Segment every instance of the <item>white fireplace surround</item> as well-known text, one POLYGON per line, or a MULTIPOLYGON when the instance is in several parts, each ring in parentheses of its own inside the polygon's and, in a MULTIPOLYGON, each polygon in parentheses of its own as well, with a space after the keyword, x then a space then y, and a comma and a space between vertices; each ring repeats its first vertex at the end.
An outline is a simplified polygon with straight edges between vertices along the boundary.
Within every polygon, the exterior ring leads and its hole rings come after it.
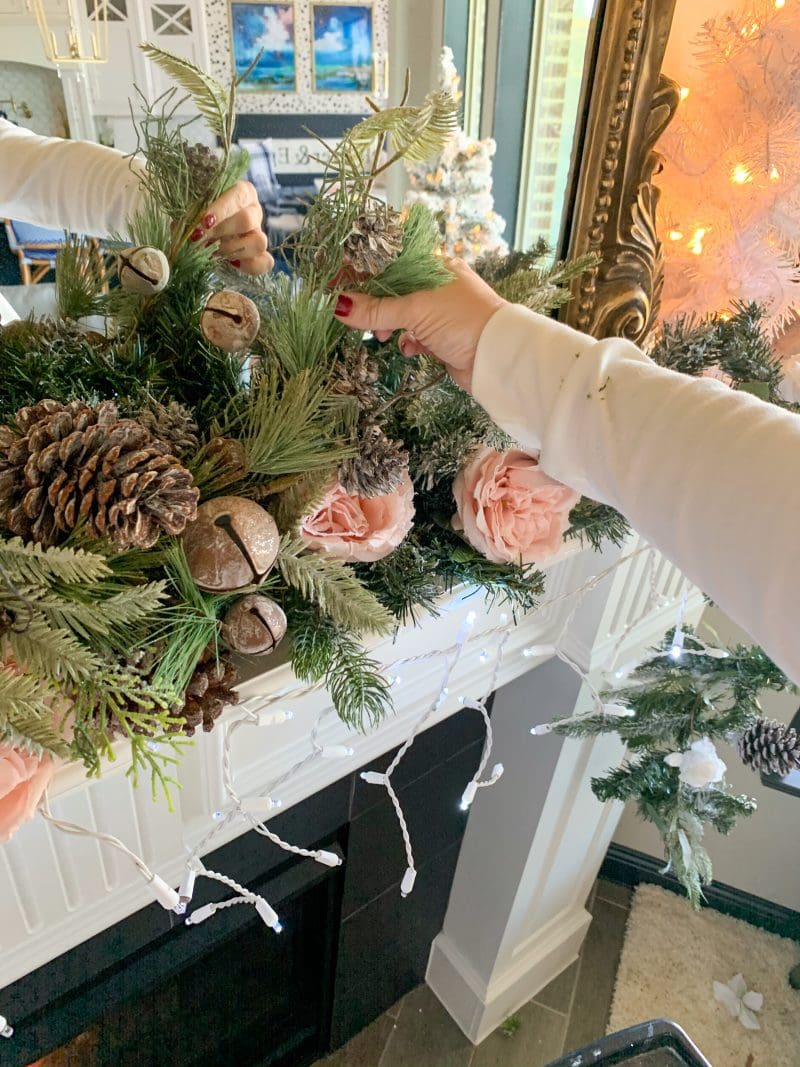
MULTIPOLYGON (((508 639, 499 675, 500 690, 495 705, 495 756, 503 757, 506 773, 494 787, 480 791, 471 811, 444 929, 433 948, 428 981, 467 1035, 476 1042, 572 961, 578 952, 590 919, 583 906, 620 814, 618 805, 600 805, 591 795, 588 778, 618 761, 623 752, 614 735, 582 741, 531 737, 530 726, 590 707, 576 675, 558 660, 524 651, 555 640, 573 605, 567 598, 520 620, 508 639)), ((91 839, 64 836, 36 817, 0 850, 0 989, 153 901, 150 892, 127 858, 91 839)), ((172 814, 162 799, 154 802, 146 782, 136 791, 124 773, 129 765, 123 749, 99 780, 87 781, 78 766, 61 768, 50 794, 55 816, 119 836, 171 885, 179 882, 187 852, 209 831, 214 811, 226 809, 221 770, 222 730, 218 727, 186 752, 177 771, 180 784, 172 814)), ((697 621, 703 598, 661 557, 653 569, 654 587, 668 603, 641 616, 653 590, 639 540, 633 537, 622 551, 634 554, 585 598, 560 644, 596 684, 621 638, 619 663, 639 657, 675 622, 675 605, 688 588, 687 622, 697 621)), ((287 662, 255 675, 237 688, 250 709, 285 691, 288 698, 277 705, 295 713, 286 724, 239 730, 232 747, 236 786, 240 796, 257 792, 309 753, 308 731, 330 702, 323 690, 292 700, 287 694, 299 686, 287 662)), ((279 790, 284 810, 401 743, 439 690, 444 664, 441 656, 407 665, 394 689, 396 712, 366 736, 351 733, 331 711, 322 721, 320 742, 352 746, 353 755, 340 760, 317 759, 279 790)), ((385 664, 452 646, 468 612, 477 612, 472 637, 450 680, 449 695, 426 726, 462 710, 459 698, 481 696, 491 671, 495 637, 483 646, 478 635, 498 627, 509 608, 461 593, 443 601, 440 615, 374 644, 372 654, 385 664)), ((573 549, 548 569, 546 600, 579 588, 619 558, 617 548, 599 554, 573 549)), ((247 829, 241 820, 225 827, 211 846, 218 847, 247 829)))

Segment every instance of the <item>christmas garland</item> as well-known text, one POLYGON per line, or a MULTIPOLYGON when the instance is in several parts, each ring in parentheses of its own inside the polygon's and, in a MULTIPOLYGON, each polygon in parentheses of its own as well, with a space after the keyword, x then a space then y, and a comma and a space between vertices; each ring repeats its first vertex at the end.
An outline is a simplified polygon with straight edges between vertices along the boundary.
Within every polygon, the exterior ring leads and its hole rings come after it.
POLYGON ((594 714, 552 723, 552 731, 577 738, 615 731, 628 747, 625 764, 591 780, 593 793, 603 803, 612 800, 635 803, 638 816, 656 826, 664 844, 667 867, 683 886, 695 908, 701 904, 703 886, 711 884, 713 874, 710 857, 702 842, 707 826, 729 835, 738 819, 756 811, 755 799, 732 792, 725 782, 726 765, 719 757, 714 743, 732 743, 747 766, 782 776, 800 767, 800 747, 795 730, 763 717, 758 697, 761 692, 797 689, 759 647, 710 648, 687 628, 669 630, 659 648, 631 672, 622 687, 601 695, 618 713, 610 717, 594 714))
MULTIPOLYGON (((128 225, 133 242, 114 241, 115 262, 107 267, 84 241, 69 240, 57 263, 58 316, 50 321, 17 321, 0 330, 0 362, 5 387, 0 398, 0 739, 3 755, 40 771, 56 757, 80 762, 95 776, 119 739, 130 742, 134 782, 144 770, 169 794, 171 766, 198 727, 209 731, 225 705, 235 701, 235 656, 267 656, 290 633, 292 666, 300 680, 325 683, 339 716, 358 729, 376 724, 392 705, 389 684, 361 642, 368 634, 390 634, 459 583, 473 583, 524 612, 544 589, 540 565, 569 537, 620 538, 627 529, 616 516, 549 480, 430 359, 404 359, 395 347, 351 332, 332 315, 338 289, 348 286, 379 295, 400 295, 447 282, 436 219, 420 204, 400 215, 375 196, 375 179, 396 160, 419 161, 441 150, 457 128, 455 99, 446 91, 431 92, 420 107, 377 109, 332 148, 320 143, 326 177, 290 250, 295 275, 253 280, 219 263, 212 248, 190 239, 208 203, 244 174, 248 158, 232 144, 236 85, 227 89, 187 62, 149 46, 143 48, 189 95, 221 147, 219 154, 187 140, 173 118, 182 103, 175 88, 146 110, 137 128, 147 165, 144 206, 128 225), (474 485, 510 480, 531 534, 514 542, 502 527, 480 535, 474 516, 483 505, 474 485), (86 327, 87 316, 102 316, 102 334, 86 327)), ((545 312, 566 300, 570 281, 587 264, 549 265, 544 246, 530 253, 485 259, 481 270, 499 292, 545 312)))
MULTIPOLYGON (((339 287, 379 295, 399 295, 446 283, 436 219, 418 203, 401 216, 374 196, 376 178, 394 161, 418 162, 443 149, 456 128, 454 97, 443 90, 430 94, 420 107, 377 109, 331 149, 321 143, 326 178, 289 252, 296 276, 251 280, 219 263, 213 249, 189 240, 207 204, 245 172, 247 157, 232 146, 236 86, 226 89, 185 61, 146 45, 146 52, 186 90, 223 148, 220 155, 188 142, 170 117, 180 108, 175 90, 146 112, 138 128, 147 165, 145 207, 129 223, 134 245, 118 241, 116 262, 108 271, 84 242, 70 241, 58 256, 58 318, 12 323, 0 332, 0 753, 24 782, 46 782, 54 757, 81 762, 95 776, 119 739, 130 742, 134 783, 144 770, 169 795, 171 766, 198 727, 209 731, 225 706, 235 701, 236 656, 268 656, 289 633, 293 671, 305 683, 325 683, 338 714, 356 729, 376 725, 391 707, 390 687, 362 640, 413 621, 456 585, 469 582, 524 613, 544 590, 541 566, 570 537, 598 547, 608 538, 620 544, 629 528, 620 514, 554 483, 431 360, 402 358, 396 346, 349 332, 332 314, 339 287), (514 534, 489 512, 481 487, 510 484, 517 521, 514 534), (105 332, 88 330, 85 318, 100 315, 105 332)), ((760 328, 759 308, 737 307, 731 316, 667 327, 652 354, 659 363, 690 374, 709 373, 780 404, 781 373, 760 328)), ((588 264, 549 264, 546 248, 483 257, 477 269, 502 296, 546 313, 568 299, 570 282, 588 264)), ((724 800, 716 813, 698 812, 653 740, 641 736, 669 789, 647 792, 650 783, 619 771, 607 796, 638 796, 641 810, 660 825, 671 811, 725 827, 737 802, 724 800)), ((708 872, 701 857, 679 868, 687 831, 683 823, 668 841, 669 856, 694 896, 708 872)), ((748 741, 753 758, 777 745, 790 755, 793 742, 764 723, 748 741)))

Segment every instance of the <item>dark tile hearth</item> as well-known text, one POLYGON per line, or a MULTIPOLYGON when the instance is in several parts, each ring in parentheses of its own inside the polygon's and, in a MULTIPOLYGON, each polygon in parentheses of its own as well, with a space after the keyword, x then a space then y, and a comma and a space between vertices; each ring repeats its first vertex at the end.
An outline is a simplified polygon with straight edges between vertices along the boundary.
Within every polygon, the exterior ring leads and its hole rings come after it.
POLYGON ((499 1029, 474 1048, 426 985, 419 985, 332 1055, 318 1062, 314 1067, 494 1067, 543 1067, 558 1057, 605 1033, 632 894, 627 888, 600 879, 588 901, 593 919, 579 959, 516 1013, 517 1030, 508 1036, 499 1029))

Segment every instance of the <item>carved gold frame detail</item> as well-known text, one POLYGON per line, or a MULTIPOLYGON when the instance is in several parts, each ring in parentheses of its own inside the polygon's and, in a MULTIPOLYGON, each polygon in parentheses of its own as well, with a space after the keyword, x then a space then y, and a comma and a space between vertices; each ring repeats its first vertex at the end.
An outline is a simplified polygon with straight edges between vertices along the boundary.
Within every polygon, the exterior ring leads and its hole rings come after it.
POLYGON ((569 256, 595 252, 600 261, 573 284, 574 299, 564 308, 563 321, 596 337, 621 336, 641 344, 657 320, 663 277, 663 250, 655 228, 658 191, 652 181, 662 162, 653 147, 673 116, 679 101, 679 86, 660 73, 676 0, 606 0, 591 81, 585 137, 578 149, 576 190, 569 235, 569 256))

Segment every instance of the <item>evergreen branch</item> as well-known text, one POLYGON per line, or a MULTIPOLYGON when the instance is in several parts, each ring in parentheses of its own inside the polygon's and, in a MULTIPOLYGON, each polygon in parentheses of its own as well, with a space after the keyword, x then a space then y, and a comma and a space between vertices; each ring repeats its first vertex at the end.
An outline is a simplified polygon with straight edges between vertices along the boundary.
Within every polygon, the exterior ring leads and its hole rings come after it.
POLYGON ((436 288, 453 280, 453 275, 447 268, 442 257, 435 255, 435 251, 440 245, 440 236, 434 215, 422 204, 417 202, 411 205, 403 225, 403 242, 400 254, 379 274, 367 280, 357 288, 375 296, 400 296, 423 290, 436 288))
POLYGON ((140 47, 145 56, 157 65, 185 91, 189 93, 197 110, 204 118, 211 132, 228 142, 230 138, 229 123, 229 93, 218 81, 185 59, 163 50, 149 43, 142 43, 140 47))
POLYGON ((445 91, 438 90, 428 94, 420 107, 405 106, 385 109, 371 115, 354 126, 345 136, 347 142, 359 150, 368 149, 379 138, 389 138, 393 153, 391 158, 373 171, 373 178, 401 158, 411 161, 421 161, 433 156, 442 150, 448 141, 458 130, 457 103, 453 95, 445 91))
POLYGON ((343 334, 345 329, 332 313, 330 294, 317 292, 312 286, 301 286, 296 291, 290 278, 284 275, 278 277, 266 297, 266 305, 269 317, 262 332, 262 342, 266 356, 278 358, 288 376, 294 375, 326 363, 343 334))
POLYGON ((264 369, 248 395, 246 408, 242 414, 231 413, 225 432, 240 439, 245 449, 249 471, 263 478, 272 478, 291 473, 306 473, 336 466, 353 453, 353 447, 336 439, 343 407, 333 402, 318 372, 306 370, 284 380, 275 366, 271 365, 264 369))
POLYGON ((55 261, 56 295, 59 316, 63 319, 78 319, 96 314, 101 310, 101 302, 98 295, 107 287, 111 274, 105 267, 97 242, 90 238, 66 234, 64 242, 57 252, 55 261))
POLYGON ((59 683, 85 684, 103 672, 104 664, 102 658, 86 647, 68 631, 53 628, 41 613, 34 611, 24 630, 9 630, 3 637, 16 662, 25 664, 26 669, 36 677, 47 678, 59 683))
POLYGON ((277 496, 273 509, 273 514, 280 529, 292 533, 296 531, 303 518, 313 512, 319 507, 336 478, 336 468, 324 469, 305 475, 298 479, 288 488, 277 496))
POLYGON ((611 506, 593 501, 583 496, 570 514, 570 526, 564 535, 565 540, 578 539, 583 543, 588 543, 594 551, 599 551, 607 540, 619 547, 623 544, 630 533, 630 528, 626 519, 611 506))
POLYGON ((53 702, 58 699, 57 694, 38 678, 30 674, 17 671, 0 663, 0 743, 25 748, 40 756, 44 750, 58 756, 67 756, 68 748, 54 722, 53 702))
POLYGON ((354 636, 323 617, 296 596, 291 600, 289 613, 294 622, 292 649, 292 666, 298 678, 309 683, 324 681, 340 718, 350 726, 363 731, 367 726, 375 727, 391 709, 392 705, 389 686, 378 663, 371 659, 354 636))
POLYGON ((51 586, 56 582, 71 584, 92 584, 108 578, 114 573, 105 558, 99 553, 74 548, 56 547, 44 548, 36 543, 27 543, 17 536, 8 540, 0 540, 0 565, 14 580, 23 585, 51 586))
POLYGON ((316 553, 308 552, 302 542, 284 535, 276 564, 285 582, 318 607, 320 612, 343 629, 359 634, 371 633, 384 634, 391 632, 397 624, 391 613, 362 583, 352 569, 338 560, 316 553))
POLYGON ((165 581, 160 581, 141 586, 132 586, 110 596, 88 598, 84 601, 62 595, 42 594, 33 589, 21 589, 22 596, 29 598, 54 629, 66 630, 87 643, 106 642, 109 646, 120 649, 130 645, 132 628, 150 618, 162 607, 165 597, 165 581))

